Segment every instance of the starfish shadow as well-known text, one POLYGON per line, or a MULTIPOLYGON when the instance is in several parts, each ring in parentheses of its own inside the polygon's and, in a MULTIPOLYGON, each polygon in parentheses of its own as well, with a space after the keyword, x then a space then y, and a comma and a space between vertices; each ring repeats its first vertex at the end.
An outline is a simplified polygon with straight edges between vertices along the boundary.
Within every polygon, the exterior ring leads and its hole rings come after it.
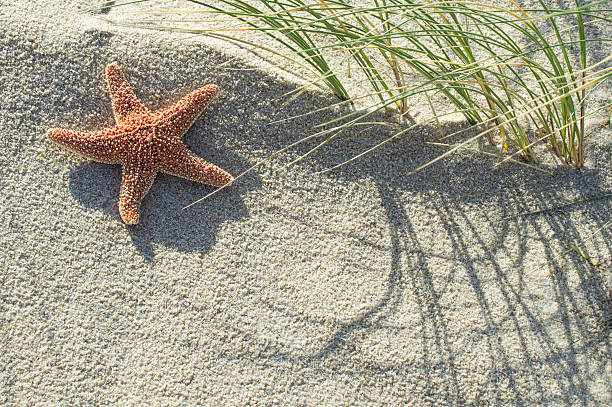
MULTIPOLYGON (((248 215, 248 210, 240 197, 245 188, 239 184, 226 189, 187 209, 183 208, 214 191, 214 187, 165 174, 160 173, 142 203, 140 221, 138 225, 126 227, 137 250, 149 261, 153 261, 155 244, 172 247, 182 251, 207 253, 215 243, 217 230, 227 221, 239 219, 248 215)), ((74 197, 83 205, 88 208, 102 209, 105 213, 121 222, 118 211, 118 200, 121 182, 121 166, 87 162, 74 168, 70 173, 70 190, 74 197)), ((216 163, 230 163, 223 166, 234 174, 243 170, 250 164, 231 154, 215 152, 207 148, 191 148, 196 154, 216 163)), ((249 185, 260 185, 258 176, 254 173, 247 176, 251 178, 249 185)))

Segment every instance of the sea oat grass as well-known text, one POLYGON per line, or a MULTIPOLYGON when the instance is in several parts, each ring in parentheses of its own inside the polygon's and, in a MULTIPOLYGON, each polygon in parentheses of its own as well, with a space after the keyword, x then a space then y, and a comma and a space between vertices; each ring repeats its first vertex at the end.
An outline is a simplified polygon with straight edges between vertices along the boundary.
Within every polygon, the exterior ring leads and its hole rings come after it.
MULTIPOLYGON (((409 99, 425 95, 435 117, 438 110, 432 103, 431 97, 441 93, 472 125, 485 125, 488 129, 478 134, 504 150, 511 150, 527 161, 538 162, 532 146, 546 141, 555 155, 579 168, 584 164, 585 117, 611 105, 599 106, 587 113, 587 101, 590 92, 612 75, 612 68, 607 65, 611 57, 594 58, 588 53, 592 42, 609 42, 611 38, 588 38, 585 27, 592 24, 611 23, 610 10, 604 7, 608 1, 596 1, 582 6, 576 1, 573 9, 551 9, 541 0, 537 9, 524 9, 512 0, 505 7, 475 2, 449 1, 372 0, 352 4, 339 0, 271 0, 219 1, 185 0, 210 12, 239 21, 241 26, 231 26, 236 30, 256 30, 271 38, 315 72, 314 82, 323 82, 342 100, 357 99, 363 95, 350 95, 342 81, 356 71, 364 76, 372 90, 362 93, 375 95, 378 100, 350 114, 340 117, 338 121, 352 118, 301 158, 330 142, 347 128, 367 119, 375 111, 394 106, 402 118, 410 112, 409 99), (348 75, 341 74, 328 59, 330 55, 341 53, 340 66, 346 66, 348 75)), ((133 25, 198 33, 212 33, 205 28, 182 28, 181 11, 176 10, 179 18, 173 22, 133 21, 133 25)), ((451 152, 466 146, 462 144, 451 152)))

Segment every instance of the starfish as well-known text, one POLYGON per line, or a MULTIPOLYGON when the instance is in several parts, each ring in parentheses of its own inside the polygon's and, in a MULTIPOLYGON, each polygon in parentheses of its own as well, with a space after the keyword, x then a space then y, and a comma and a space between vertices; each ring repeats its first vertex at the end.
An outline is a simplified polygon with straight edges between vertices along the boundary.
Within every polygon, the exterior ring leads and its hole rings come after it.
POLYGON ((126 224, 138 224, 140 205, 142 200, 149 190, 158 172, 170 174, 206 184, 220 187, 234 181, 230 174, 216 166, 206 162, 189 151, 180 139, 218 92, 218 86, 210 84, 194 91, 166 109, 152 113, 139 101, 117 65, 111 64, 106 67, 106 76, 114 114, 117 125, 97 132, 81 132, 63 129, 50 129, 47 134, 51 140, 68 149, 95 161, 112 164, 121 164, 123 173, 119 205, 120 216, 126 224))

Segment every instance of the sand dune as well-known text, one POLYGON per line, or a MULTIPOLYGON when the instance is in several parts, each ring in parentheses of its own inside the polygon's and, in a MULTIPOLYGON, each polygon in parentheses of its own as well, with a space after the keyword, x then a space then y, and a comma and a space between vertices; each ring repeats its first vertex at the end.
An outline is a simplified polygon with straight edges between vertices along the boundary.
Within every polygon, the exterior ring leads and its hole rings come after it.
MULTIPOLYGON (((457 154, 413 175, 407 173, 446 151, 422 142, 437 138, 437 129, 423 126, 362 159, 328 173, 316 174, 367 149, 390 135, 382 131, 349 134, 288 170, 284 165, 314 145, 312 141, 268 161, 227 189, 184 211, 183 207, 212 191, 211 187, 160 174, 143 203, 140 225, 128 227, 122 223, 117 210, 121 167, 90 162, 50 143, 44 135, 51 126, 94 131, 114 124, 104 78, 105 65, 119 63, 143 103, 158 110, 205 83, 217 83, 222 92, 186 135, 185 142, 196 154, 237 174, 284 146, 313 133, 313 124, 335 117, 337 111, 279 123, 272 122, 337 102, 331 93, 313 88, 285 107, 278 96, 299 86, 299 79, 267 67, 256 55, 208 38, 185 39, 165 33, 124 28, 101 22, 98 15, 76 13, 89 2, 18 1, 0 5, 0 326, 0 405, 248 405, 283 406, 440 405, 594 406, 612 403, 610 344, 612 244, 610 227, 590 237, 609 220, 612 200, 603 199, 529 217, 506 217, 558 203, 608 193, 612 185, 611 127, 597 129, 589 141, 585 168, 578 171, 551 161, 543 165, 556 173, 552 177, 515 164, 491 169, 496 160, 471 152, 457 154), (600 267, 596 269, 568 247, 571 242, 585 250, 600 267)), ((444 130, 451 132, 464 124, 449 121, 444 130)))

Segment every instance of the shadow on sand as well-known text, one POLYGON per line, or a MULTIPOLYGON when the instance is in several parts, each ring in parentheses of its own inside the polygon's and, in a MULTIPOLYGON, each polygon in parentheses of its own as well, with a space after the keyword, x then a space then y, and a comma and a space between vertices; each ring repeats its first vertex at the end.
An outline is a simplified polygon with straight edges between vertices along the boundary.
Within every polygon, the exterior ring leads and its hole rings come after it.
MULTIPOLYGON (((362 368, 351 368, 351 374, 402 374, 418 368, 426 382, 425 392, 457 405, 465 401, 448 326, 449 315, 439 301, 442 289, 433 284, 436 270, 427 266, 437 254, 430 251, 430 242, 420 239, 410 212, 419 209, 406 198, 411 195, 427 197, 426 208, 442 227, 439 233, 452 246, 447 258, 463 265, 484 327, 474 340, 485 343, 493 359, 488 382, 481 386, 508 395, 512 405, 550 404, 571 405, 594 405, 596 398, 586 384, 577 357, 586 353, 588 346, 598 346, 609 353, 610 303, 601 272, 576 255, 550 247, 544 248, 543 269, 557 271, 545 277, 554 294, 549 300, 558 309, 554 321, 540 318, 525 296, 520 282, 535 271, 528 266, 526 240, 546 244, 552 236, 560 242, 576 241, 578 246, 584 243, 573 219, 562 212, 503 219, 528 209, 548 207, 567 192, 583 197, 603 193, 598 169, 557 168, 553 178, 513 164, 491 170, 494 161, 475 154, 458 154, 407 178, 406 174, 446 151, 423 143, 423 139, 435 140, 436 129, 422 126, 365 157, 323 176, 331 179, 359 183, 367 178, 376 184, 387 222, 389 237, 386 290, 373 306, 354 315, 350 321, 341 323, 331 336, 316 340, 314 353, 295 352, 272 340, 264 342, 237 327, 226 327, 263 351, 256 356, 237 351, 219 354, 219 358, 261 358, 269 362, 287 361, 296 366, 325 365, 325 369, 345 370, 351 362, 343 351, 355 348, 366 336, 382 330, 405 330, 392 324, 409 290, 418 300, 422 358, 416 366, 406 363, 380 365, 370 362, 362 368), (551 399, 538 382, 537 373, 544 368, 557 372, 558 398, 551 399), (499 322, 484 286, 496 286, 507 310, 506 320, 499 322), (527 375, 543 396, 541 400, 524 400, 519 384, 527 375), (518 352, 528 370, 517 368, 513 361, 518 355, 501 344, 510 330, 520 345, 518 352), (478 209, 497 238, 492 241, 470 217, 478 209), (486 278, 470 265, 486 262, 494 278, 486 278), (577 296, 587 299, 593 308, 577 312, 577 296), (580 278, 578 293, 567 281, 570 271, 580 278), (498 208, 494 217, 486 217, 486 208, 498 208), (512 258, 512 264, 500 264, 499 257, 512 258), (435 377, 445 379, 445 388, 440 388, 435 377), (508 247, 507 240, 517 241, 515 247, 508 247), (550 327, 560 322, 561 332, 550 327), (599 322, 588 322, 592 316, 599 322)), ((187 143, 195 153, 237 174, 253 163, 243 157, 254 151, 270 153, 312 133, 312 118, 306 117, 270 126, 272 120, 305 113, 301 107, 321 108, 335 102, 332 96, 307 92, 294 104, 280 108, 280 102, 256 96, 260 87, 263 94, 284 94, 290 86, 262 73, 249 75, 230 70, 216 72, 214 79, 225 91, 187 135, 187 143), (209 128, 241 128, 240 134, 221 134, 212 136, 244 149, 244 154, 228 153, 234 149, 218 143, 204 146, 196 135, 209 128)), ((159 177, 144 203, 142 224, 130 230, 133 242, 145 257, 153 258, 152 242, 182 250, 206 253, 214 243, 217 228, 224 221, 250 216, 240 192, 262 186, 256 171, 240 183, 186 212, 180 209, 211 191, 209 187, 163 175, 159 177)), ((98 164, 83 164, 71 172, 70 191, 88 208, 101 208, 115 215, 120 181, 120 168, 98 164)), ((156 72, 147 77, 141 62, 127 58, 119 65, 134 66, 129 80, 147 105, 158 108, 175 92, 202 81, 200 74, 176 66, 171 80, 162 80, 168 72, 156 72), (142 88, 158 85, 159 93, 148 97, 142 88)), ((357 155, 390 135, 384 130, 362 134, 350 131, 300 164, 317 172, 357 155)), ((596 201, 580 207, 597 227, 609 221, 610 201, 596 201)), ((93 117, 112 117, 107 99, 101 96, 91 107, 93 117)), ((284 309, 286 317, 317 325, 325 322, 284 309)), ((612 252, 610 229, 602 231, 606 245, 597 249, 609 258, 612 252)), ((338 110, 316 114, 316 122, 323 122, 343 112, 338 110)), ((99 81, 104 63, 88 74, 90 81, 99 81)), ((598 163, 610 163, 610 151, 602 151, 598 163)), ((293 151, 301 154, 316 144, 313 140, 293 151)), ((261 297, 261 307, 280 308, 261 297)), ((294 214, 281 208, 279 215, 290 219, 294 214)), ((462 125, 448 125, 444 132, 451 133, 462 125)), ((482 392, 482 402, 492 395, 482 392)), ((94 127, 105 126, 98 120, 94 127)), ((69 104, 64 114, 72 111, 69 104)), ((446 279, 455 278, 453 271, 446 279)))

